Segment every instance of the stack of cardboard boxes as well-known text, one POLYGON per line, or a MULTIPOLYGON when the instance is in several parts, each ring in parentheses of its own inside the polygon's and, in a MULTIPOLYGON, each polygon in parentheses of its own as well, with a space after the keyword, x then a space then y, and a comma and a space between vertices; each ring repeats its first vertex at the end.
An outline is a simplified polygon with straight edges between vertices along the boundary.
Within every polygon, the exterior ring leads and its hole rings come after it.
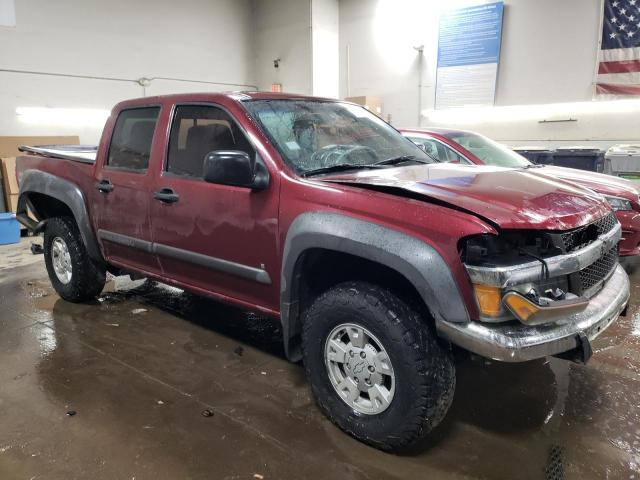
POLYGON ((79 144, 79 138, 76 136, 66 136, 62 137, 52 136, 45 137, 31 136, 0 136, 0 174, 2 178, 0 197, 0 211, 16 212, 19 188, 15 173, 16 161, 16 156, 20 155, 18 147, 22 145, 27 145, 31 146, 40 145, 63 144, 79 144))
POLYGON ((367 96, 356 96, 352 97, 346 97, 345 100, 349 102, 355 103, 364 107, 369 110, 373 113, 382 118, 383 117, 382 104, 381 100, 377 97, 367 96))

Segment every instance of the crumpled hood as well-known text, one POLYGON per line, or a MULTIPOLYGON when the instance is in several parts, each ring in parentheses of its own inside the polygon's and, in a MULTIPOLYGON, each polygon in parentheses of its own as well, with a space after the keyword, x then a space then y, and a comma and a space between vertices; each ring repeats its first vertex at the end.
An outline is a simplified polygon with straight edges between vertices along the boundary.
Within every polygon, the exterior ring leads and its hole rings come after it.
POLYGON ((571 168, 549 165, 536 170, 543 175, 549 175, 569 181, 574 182, 591 189, 603 195, 616 196, 624 198, 636 203, 638 202, 638 195, 640 191, 640 185, 626 179, 610 175, 571 168))
POLYGON ((448 205, 474 214, 502 228, 568 230, 593 222, 611 211, 606 201, 599 195, 588 189, 553 178, 536 174, 533 169, 511 169, 487 166, 472 166, 445 164, 432 164, 372 170, 361 170, 353 172, 318 176, 314 180, 360 186, 390 193, 405 191, 423 196, 425 200, 448 205))

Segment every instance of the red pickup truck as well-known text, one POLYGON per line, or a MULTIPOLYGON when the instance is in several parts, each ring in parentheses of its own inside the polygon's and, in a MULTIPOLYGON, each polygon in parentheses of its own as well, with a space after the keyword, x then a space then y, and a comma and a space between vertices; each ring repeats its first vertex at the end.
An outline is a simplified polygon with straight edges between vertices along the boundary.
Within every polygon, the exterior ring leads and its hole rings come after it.
POLYGON ((17 217, 33 232, 44 232, 45 262, 52 284, 62 298, 76 302, 91 299, 102 290, 106 273, 140 275, 280 318, 286 354, 292 361, 302 360, 319 408, 338 426, 360 440, 385 450, 398 450, 422 438, 440 422, 451 403, 455 385, 453 345, 502 362, 520 362, 555 354, 584 363, 591 354, 590 341, 624 312, 629 296, 629 280, 618 262, 617 246, 622 230, 606 200, 586 188, 536 176, 527 170, 440 164, 390 126, 360 106, 334 100, 266 93, 165 95, 122 102, 113 109, 97 148, 24 147, 17 167, 20 189, 17 217))

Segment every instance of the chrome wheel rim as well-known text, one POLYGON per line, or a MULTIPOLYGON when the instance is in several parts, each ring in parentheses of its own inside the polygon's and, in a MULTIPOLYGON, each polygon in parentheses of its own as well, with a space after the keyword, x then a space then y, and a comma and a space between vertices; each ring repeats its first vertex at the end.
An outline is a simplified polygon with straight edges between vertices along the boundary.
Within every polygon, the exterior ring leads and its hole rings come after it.
POLYGON ((380 414, 388 408, 392 402, 395 390, 395 376, 389 356, 381 342, 369 331, 360 325, 349 323, 345 323, 334 328, 329 335, 325 344, 325 363, 331 383, 339 397, 350 407, 357 412, 370 415, 380 414))
POLYGON ((68 247, 65 241, 59 237, 55 237, 52 242, 51 253, 52 266, 59 281, 63 284, 67 284, 71 281, 72 275, 72 267, 70 255, 68 247))

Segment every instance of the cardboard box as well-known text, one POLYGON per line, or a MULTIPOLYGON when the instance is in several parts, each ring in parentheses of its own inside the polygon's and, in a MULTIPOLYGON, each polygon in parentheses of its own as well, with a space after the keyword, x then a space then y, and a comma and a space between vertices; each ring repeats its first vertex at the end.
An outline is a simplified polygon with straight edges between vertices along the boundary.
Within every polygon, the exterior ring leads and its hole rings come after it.
POLYGON ((7 211, 11 212, 16 213, 19 195, 17 194, 7 195, 7 211))
POLYGON ((16 157, 9 157, 0 159, 1 163, 2 177, 3 187, 5 194, 5 196, 17 194, 19 193, 19 189, 15 171, 16 165, 16 157))
POLYGON ((33 146, 42 145, 69 144, 75 145, 79 144, 79 136, 0 136, 0 164, 1 180, 4 192, 5 206, 7 210, 15 212, 17 204, 17 195, 19 192, 19 187, 15 176, 16 157, 23 154, 17 148, 23 145, 33 146))
MULTIPOLYGON (((7 211, 12 212, 16 214, 19 195, 18 194, 14 194, 7 197, 7 211)), ((20 227, 21 230, 26 230, 26 227, 21 224, 20 227)), ((30 213, 29 216, 33 217, 30 213)))
POLYGON ((7 211, 4 193, 4 189, 0 181, 0 212, 5 212, 7 211))
POLYGON ((19 146, 26 145, 30 146, 60 144, 79 144, 79 136, 0 136, 0 158, 11 157, 15 157, 21 155, 18 149, 19 146))
POLYGON ((356 96, 354 97, 346 97, 345 100, 349 102, 355 103, 363 106, 372 112, 381 117, 382 117, 382 104, 381 100, 377 97, 367 96, 356 96))

